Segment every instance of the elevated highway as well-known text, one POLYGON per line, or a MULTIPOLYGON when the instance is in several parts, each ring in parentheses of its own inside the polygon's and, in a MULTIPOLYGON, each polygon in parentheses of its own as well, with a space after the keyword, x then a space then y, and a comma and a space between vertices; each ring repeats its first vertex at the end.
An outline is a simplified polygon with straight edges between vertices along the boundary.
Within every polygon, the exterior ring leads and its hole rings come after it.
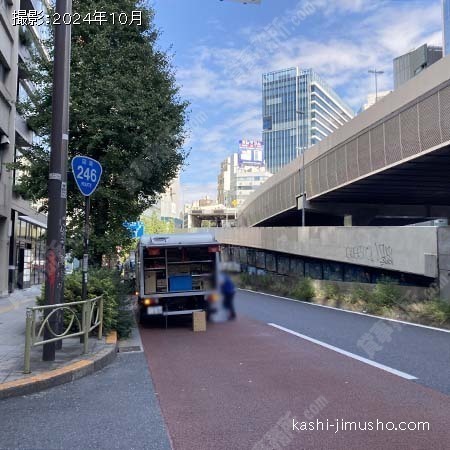
POLYGON ((422 220, 450 216, 450 107, 450 56, 441 60, 346 124, 278 172, 251 195, 238 214, 239 226, 288 226, 301 224, 301 209, 305 208, 307 225, 342 225, 347 218, 346 224, 359 225, 390 224, 396 225, 416 222, 422 220))

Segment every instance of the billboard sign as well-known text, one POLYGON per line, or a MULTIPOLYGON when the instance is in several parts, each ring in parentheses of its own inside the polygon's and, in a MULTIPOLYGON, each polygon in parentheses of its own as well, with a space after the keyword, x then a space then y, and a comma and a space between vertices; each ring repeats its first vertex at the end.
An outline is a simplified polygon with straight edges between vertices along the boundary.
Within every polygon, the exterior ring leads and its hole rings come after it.
POLYGON ((239 140, 239 165, 245 164, 258 165, 260 166, 264 164, 264 159, 263 142, 259 141, 239 140))

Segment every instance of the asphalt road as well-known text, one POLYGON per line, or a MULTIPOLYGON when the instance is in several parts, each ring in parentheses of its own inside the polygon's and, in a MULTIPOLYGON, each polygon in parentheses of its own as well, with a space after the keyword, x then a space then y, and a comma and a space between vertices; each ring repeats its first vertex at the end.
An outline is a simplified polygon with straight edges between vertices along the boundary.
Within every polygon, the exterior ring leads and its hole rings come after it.
POLYGON ((414 376, 418 378, 416 382, 450 395, 450 334, 425 328, 402 324, 375 318, 278 298, 271 296, 243 291, 239 291, 236 297, 236 306, 238 313, 265 323, 274 323, 307 336, 414 376))
POLYGON ((20 450, 108 450, 112 449, 129 450, 169 450, 171 447, 145 359, 142 353, 118 354, 116 361, 101 371, 68 384, 27 396, 8 399, 0 401, 0 450, 20 450))
POLYGON ((449 363, 449 334, 266 296, 240 291, 235 299, 239 318, 233 322, 209 324, 207 332, 194 333, 184 321, 167 329, 146 327, 140 329, 144 353, 121 353, 112 365, 93 375, 37 394, 0 401, 0 450, 25 449, 65 450, 114 449, 236 450, 299 449, 449 449, 450 429, 449 363), (415 376, 419 380, 411 381, 351 357, 341 351, 346 351, 415 376), (368 332, 379 344, 371 360, 367 348, 358 345, 368 332), (419 427, 418 421, 430 430, 400 431, 400 422, 419 427), (357 424, 358 429, 342 431, 337 424, 344 421, 357 424), (319 430, 292 429, 295 421, 300 427, 313 423, 319 430), (337 347, 340 352, 313 343, 310 338, 337 347), (300 333, 303 337, 275 328, 269 323, 300 333), (380 428, 391 427, 392 431, 380 428))
POLYGON ((242 315, 245 299, 241 297, 238 302, 241 316, 234 322, 209 325, 206 333, 196 333, 180 326, 167 329, 141 328, 141 337, 168 430, 175 450, 286 449, 447 449, 450 441, 450 397, 436 391, 317 345, 242 315), (353 422, 363 429, 340 431, 334 427, 322 429, 327 422, 333 424, 337 421, 353 422), (428 422, 430 428, 426 431, 399 431, 400 422, 412 423, 413 428, 419 421, 428 422), (319 430, 293 430, 293 419, 303 427, 313 423, 319 430), (393 432, 374 427, 375 423, 393 422, 393 432), (372 422, 372 431, 367 422, 372 422))

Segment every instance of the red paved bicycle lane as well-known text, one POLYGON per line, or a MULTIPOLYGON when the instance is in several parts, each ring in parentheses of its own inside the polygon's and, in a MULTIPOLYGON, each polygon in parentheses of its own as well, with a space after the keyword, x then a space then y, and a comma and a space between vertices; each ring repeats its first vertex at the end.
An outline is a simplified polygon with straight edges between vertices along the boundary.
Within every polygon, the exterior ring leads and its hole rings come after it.
POLYGON ((196 333, 183 328, 161 329, 141 328, 142 341, 156 390, 175 450, 282 449, 441 449, 450 449, 450 397, 365 364, 255 321, 239 318, 236 322, 210 325, 206 333, 196 333), (298 422, 319 420, 324 423, 335 423, 336 419, 348 421, 378 421, 406 422, 429 421, 431 431, 357 431, 335 432, 335 426, 326 431, 291 431, 294 415, 298 422))

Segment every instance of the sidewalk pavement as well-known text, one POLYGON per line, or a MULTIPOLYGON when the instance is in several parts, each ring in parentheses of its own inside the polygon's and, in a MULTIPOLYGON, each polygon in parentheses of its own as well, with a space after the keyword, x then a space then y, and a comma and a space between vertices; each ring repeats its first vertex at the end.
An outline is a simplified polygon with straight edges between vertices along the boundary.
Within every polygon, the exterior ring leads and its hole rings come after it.
POLYGON ((0 399, 2 398, 34 392, 67 382, 98 370, 106 365, 115 357, 117 344, 115 334, 101 340, 94 338, 89 338, 89 354, 82 354, 83 347, 80 343, 79 337, 63 340, 62 349, 56 351, 55 361, 49 362, 42 361, 42 346, 33 347, 31 354, 31 374, 23 375, 24 361, 25 330, 26 308, 35 305, 35 299, 40 293, 40 286, 35 286, 25 290, 16 291, 8 297, 0 299, 0 399))

